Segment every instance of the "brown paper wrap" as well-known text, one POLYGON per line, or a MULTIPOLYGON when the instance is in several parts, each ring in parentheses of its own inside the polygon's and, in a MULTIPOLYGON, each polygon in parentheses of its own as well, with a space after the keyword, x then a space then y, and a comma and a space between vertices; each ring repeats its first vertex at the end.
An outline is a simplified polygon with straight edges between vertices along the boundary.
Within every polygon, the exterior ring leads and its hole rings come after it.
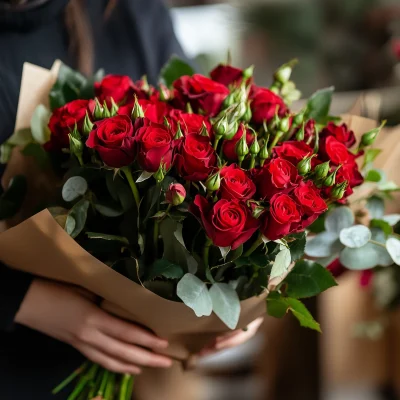
MULTIPOLYGON (((216 336, 229 330, 215 314, 208 317, 197 318, 193 311, 182 303, 166 300, 121 275, 92 256, 82 248, 58 225, 49 212, 45 210, 22 222, 30 208, 30 200, 36 201, 39 193, 50 196, 56 184, 54 177, 38 169, 32 160, 21 155, 20 148, 15 148, 3 178, 3 185, 7 186, 9 180, 17 174, 26 174, 29 185, 29 198, 24 207, 25 213, 21 213, 3 228, 4 232, 0 234, 0 260, 9 266, 41 277, 83 287, 103 299, 102 307, 114 314, 142 325, 153 331, 161 337, 168 339, 170 344, 165 353, 175 359, 183 362, 187 367, 193 360, 193 355, 198 352, 216 336)), ((29 127, 31 116, 36 106, 41 103, 47 105, 47 95, 56 78, 58 63, 50 71, 28 64, 24 65, 20 98, 17 116, 16 129, 29 127)), ((135 387, 136 396, 140 399, 167 399, 172 386, 177 384, 180 373, 179 365, 175 365, 171 371, 149 370, 140 376, 135 387)), ((238 328, 244 328, 252 321, 266 312, 265 294, 241 302, 241 311, 238 328)))

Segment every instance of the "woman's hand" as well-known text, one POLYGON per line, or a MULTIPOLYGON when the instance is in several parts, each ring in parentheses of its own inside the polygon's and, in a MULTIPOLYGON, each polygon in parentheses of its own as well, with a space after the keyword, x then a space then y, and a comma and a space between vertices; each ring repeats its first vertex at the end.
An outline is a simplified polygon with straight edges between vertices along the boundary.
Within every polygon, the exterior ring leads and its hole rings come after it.
POLYGON ((49 336, 69 344, 74 347, 92 361, 114 372, 135 375, 141 373, 141 367, 153 367, 166 368, 171 366, 172 362, 169 358, 156 354, 144 348, 158 350, 165 349, 168 345, 167 341, 159 338, 152 333, 134 324, 115 317, 102 310, 92 302, 87 294, 66 285, 36 279, 32 283, 16 316, 15 322, 36 330, 49 336))
POLYGON ((221 350, 232 348, 244 343, 250 339, 256 334, 264 319, 264 317, 260 317, 255 320, 249 324, 246 330, 236 330, 220 336, 216 338, 213 342, 204 348, 199 354, 199 356, 204 356, 213 354, 221 350))

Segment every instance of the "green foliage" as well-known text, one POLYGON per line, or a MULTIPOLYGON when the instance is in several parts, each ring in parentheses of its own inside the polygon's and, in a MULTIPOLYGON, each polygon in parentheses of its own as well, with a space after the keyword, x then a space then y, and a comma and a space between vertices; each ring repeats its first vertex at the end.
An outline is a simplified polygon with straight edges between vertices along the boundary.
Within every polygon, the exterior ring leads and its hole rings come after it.
POLYGON ((297 318, 301 326, 305 327, 321 332, 319 324, 318 324, 302 302, 297 299, 289 297, 283 297, 280 293, 276 292, 271 292, 267 298, 267 311, 269 315, 274 317, 281 318, 288 312, 291 311, 293 315, 297 318))
POLYGON ((146 280, 152 280, 158 277, 164 277, 168 279, 181 279, 184 274, 183 269, 179 266, 167 260, 163 259, 157 259, 152 265, 146 275, 146 280))
POLYGON ((316 120, 317 122, 322 121, 328 116, 334 90, 333 86, 328 88, 322 89, 315 92, 309 99, 307 103, 307 110, 306 114, 307 118, 311 118, 316 120))
POLYGON ((194 69, 187 63, 173 55, 170 59, 162 69, 161 72, 161 77, 166 85, 166 86, 170 87, 174 81, 182 76, 187 75, 191 76, 195 73, 194 69))
POLYGON ((87 212, 90 204, 88 200, 82 199, 72 207, 67 216, 66 225, 65 229, 72 238, 76 238, 82 231, 84 229, 87 217, 87 212))

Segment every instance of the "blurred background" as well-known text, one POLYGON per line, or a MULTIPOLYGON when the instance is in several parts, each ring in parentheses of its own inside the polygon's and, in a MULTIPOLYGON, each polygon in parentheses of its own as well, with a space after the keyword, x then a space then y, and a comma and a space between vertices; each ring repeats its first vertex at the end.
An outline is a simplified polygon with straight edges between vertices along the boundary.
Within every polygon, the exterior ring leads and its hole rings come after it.
MULTIPOLYGON (((176 33, 187 55, 195 59, 201 71, 206 73, 217 63, 226 61, 229 49, 233 64, 239 67, 255 66, 255 81, 262 86, 270 85, 273 71, 281 64, 293 58, 300 59, 292 77, 305 98, 319 88, 333 85, 336 91, 332 107, 333 114, 352 112, 374 119, 387 119, 391 125, 400 124, 400 0, 238 0, 224 1, 202 0, 169 0, 176 33)), ((316 302, 310 298, 308 306, 321 322, 322 335, 298 328, 298 322, 286 317, 283 321, 267 320, 263 329, 254 340, 238 348, 202 360, 199 364, 201 373, 194 375, 184 389, 177 390, 176 399, 189 400, 320 400, 385 400, 400 399, 400 317, 395 315, 383 330, 378 329, 370 338, 354 336, 355 321, 373 321, 380 316, 371 303, 369 293, 360 289, 358 275, 350 273, 341 279, 340 287, 331 289, 316 302)))

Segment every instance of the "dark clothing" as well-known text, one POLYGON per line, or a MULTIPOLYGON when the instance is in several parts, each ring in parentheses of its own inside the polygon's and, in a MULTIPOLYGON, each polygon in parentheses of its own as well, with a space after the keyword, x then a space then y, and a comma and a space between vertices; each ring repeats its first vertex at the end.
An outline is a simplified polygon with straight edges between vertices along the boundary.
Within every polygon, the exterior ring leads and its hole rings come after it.
MULTIPOLYGON (((40 400, 65 398, 65 394, 53 398, 49 391, 79 365, 83 358, 75 350, 68 346, 24 327, 12 323, 32 279, 30 275, 12 270, 0 263, 0 374, 1 400, 16 400, 29 399, 40 400)), ((133 79, 139 79, 142 75, 147 74, 149 81, 155 83, 161 68, 171 55, 183 56, 182 51, 175 37, 168 11, 160 0, 119 0, 109 19, 105 23, 103 15, 108 0, 86 0, 86 8, 92 27, 95 49, 95 69, 104 68, 107 73, 130 75, 133 79)), ((37 8, 23 12, 15 12, 0 10, 0 143, 4 142, 13 132, 23 63, 26 61, 49 69, 55 60, 59 59, 73 68, 75 64, 68 51, 68 37, 64 23, 64 10, 67 0, 52 0, 37 8)))

